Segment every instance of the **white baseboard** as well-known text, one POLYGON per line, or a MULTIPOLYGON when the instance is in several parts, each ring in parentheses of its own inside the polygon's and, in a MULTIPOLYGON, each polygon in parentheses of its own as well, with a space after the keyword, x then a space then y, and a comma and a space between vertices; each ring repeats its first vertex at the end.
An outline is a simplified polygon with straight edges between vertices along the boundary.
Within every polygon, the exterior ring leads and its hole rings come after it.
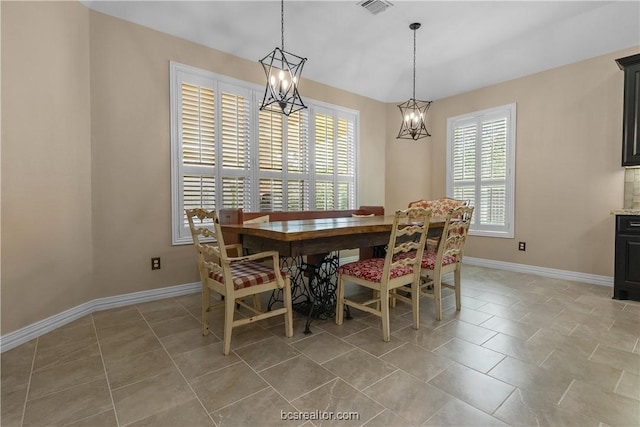
POLYGON ((463 261, 466 264, 523 273, 527 273, 547 277, 575 281, 604 286, 613 287, 614 280, 612 276, 605 276, 564 270, 514 263, 464 256, 463 261))
MULTIPOLYGON (((132 293, 110 297, 100 298, 87 302, 52 316, 0 337, 0 352, 4 352, 18 346, 53 330, 94 312, 119 307, 200 292, 201 284, 197 282, 157 289, 132 293)), ((613 287, 613 277, 562 270, 465 256, 463 260, 465 264, 531 274, 547 277, 581 282, 604 286, 613 287)), ((340 264, 357 261, 357 256, 340 258, 340 264)))
POLYGON ((201 291, 201 282, 192 283, 138 292, 115 296, 96 299, 79 305, 0 337, 0 352, 4 352, 87 315, 102 310, 146 302, 189 294, 201 291))
MULTIPOLYGON (((574 281, 604 286, 613 287, 614 279, 612 276, 604 276, 564 270, 513 263, 472 257, 464 256, 463 262, 465 264, 498 269, 516 272, 532 274, 547 277, 574 281)), ((357 256, 340 258, 340 265, 359 260, 357 256)))

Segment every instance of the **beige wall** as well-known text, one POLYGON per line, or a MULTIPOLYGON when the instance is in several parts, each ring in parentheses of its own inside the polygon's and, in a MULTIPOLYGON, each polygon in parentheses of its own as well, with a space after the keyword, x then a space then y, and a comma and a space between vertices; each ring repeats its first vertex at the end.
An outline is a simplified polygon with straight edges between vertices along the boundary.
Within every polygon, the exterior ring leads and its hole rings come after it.
POLYGON ((89 33, 88 10, 79 3, 60 4, 27 2, 15 3, 2 1, 1 57, 2 65, 2 208, 2 287, 1 292, 2 334, 9 332, 88 301, 95 296, 92 280, 91 207, 91 154, 89 74, 89 33))
MULTIPOLYGON (((257 61, 248 61, 99 13, 91 12, 91 87, 93 147, 92 155, 94 262, 94 283, 103 296, 123 293, 197 281, 198 277, 191 246, 171 246, 169 85, 169 61, 174 60, 185 64, 259 84, 264 81, 264 74, 257 61), (153 255, 162 257, 162 271, 150 271, 150 259, 153 255)), ((384 200, 384 123, 385 115, 384 104, 310 81, 304 81, 301 90, 305 97, 337 104, 360 111, 361 127, 361 172, 367 179, 360 182, 361 204, 382 204, 384 200)))
MULTIPOLYGON (((96 298, 112 296, 199 281, 192 246, 171 246, 169 98, 169 60, 173 60, 262 85, 264 78, 258 61, 248 61, 92 11, 77 2, 10 3, 2 1, 2 270, 2 335, 96 298), (150 257, 162 257, 162 270, 150 271, 150 257)), ((359 182, 360 204, 384 204, 385 173, 385 104, 307 80, 301 83, 302 96, 360 110, 360 169, 365 178, 359 182)), ((274 47, 267 43, 265 52, 274 47)))
MULTIPOLYGON (((608 211, 623 205, 624 170, 621 166, 623 75, 613 60, 639 52, 636 48, 598 57, 437 101, 431 107, 431 139, 415 146, 408 158, 423 156, 428 144, 432 150, 425 161, 431 180, 422 190, 427 198, 444 197, 446 190, 446 118, 513 102, 517 103, 515 239, 470 237, 466 252, 468 256, 599 275, 613 276, 614 222, 608 211), (517 241, 527 241, 527 252, 517 251, 517 241)), ((396 152, 393 162, 387 162, 387 209, 401 207, 406 201, 416 198, 417 184, 411 184, 403 200, 392 190, 401 188, 407 177, 405 166, 399 161, 401 154, 396 152)), ((388 121, 398 121, 388 110, 388 121)), ((388 140, 388 146, 397 147, 395 140, 388 140)))
MULTIPOLYGON (((396 103, 386 105, 387 122, 386 136, 387 140, 386 155, 387 175, 385 183, 385 208, 387 212, 391 213, 399 209, 406 209, 409 202, 421 199, 431 200, 433 173, 431 166, 431 160, 433 156, 433 137, 429 137, 416 141, 404 139, 396 139, 400 128, 402 117, 396 103)), ((427 119, 427 128, 432 135, 431 125, 432 121, 428 114, 427 119)))
MULTIPOLYGON (((82 4, 69 2, 2 2, 2 213, 2 335, 96 298, 198 281, 191 247, 170 245, 169 59, 256 83, 264 79, 257 64, 85 9, 82 4), (149 262, 151 256, 162 256, 163 269, 151 272, 149 262)), ((445 195, 446 118, 515 101, 517 105, 516 239, 471 238, 467 252, 470 256, 609 276, 613 275, 613 219, 607 212, 623 204, 624 170, 620 166, 622 75, 612 60, 639 51, 631 49, 434 102, 428 122, 433 138, 417 142, 395 140, 400 116, 395 104, 385 104, 305 80, 303 96, 360 110, 360 204, 384 204, 389 213, 415 199, 445 195), (517 252, 518 240, 528 241, 528 252, 517 252)))

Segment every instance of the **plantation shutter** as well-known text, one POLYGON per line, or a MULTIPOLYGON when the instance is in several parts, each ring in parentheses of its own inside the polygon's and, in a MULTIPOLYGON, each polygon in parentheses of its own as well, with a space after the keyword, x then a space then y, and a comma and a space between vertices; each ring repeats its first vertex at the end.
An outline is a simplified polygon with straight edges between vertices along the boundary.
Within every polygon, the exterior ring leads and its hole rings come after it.
POLYGON ((183 238, 190 235, 185 209, 201 208, 216 209, 216 195, 214 169, 216 159, 215 152, 215 99, 213 87, 213 82, 202 79, 196 82, 188 82, 179 80, 178 133, 180 155, 178 168, 180 185, 179 192, 181 194, 179 212, 182 219, 178 232, 179 237, 183 238))
POLYGON ((482 123, 480 139, 480 158, 479 162, 480 170, 480 200, 478 216, 481 224, 490 226, 505 227, 507 219, 506 214, 507 171, 506 164, 506 140, 507 134, 506 129, 507 121, 505 117, 495 120, 487 121, 482 123))
MULTIPOLYGON (((461 200, 469 200, 471 206, 475 206, 476 145, 477 129, 477 125, 473 123, 466 125, 462 125, 454 129, 453 136, 453 177, 454 183, 453 194, 453 198, 461 200)), ((476 215, 473 215, 471 224, 475 224, 476 215)))
POLYGON ((283 139, 283 115, 263 110, 259 112, 259 157, 258 162, 260 171, 276 171, 281 172, 283 169, 283 154, 284 150, 283 139))
POLYGON ((283 183, 281 178, 269 177, 272 173, 278 177, 282 177, 283 167, 284 143, 283 137, 284 133, 284 116, 267 110, 260 110, 258 116, 258 170, 259 174, 258 185, 259 207, 260 211, 264 211, 283 210, 282 203, 283 183))
POLYGON ((333 210, 335 205, 334 180, 333 178, 335 159, 334 128, 334 119, 332 115, 322 114, 315 114, 315 198, 315 209, 320 210, 333 210))
POLYGON ((310 182, 309 159, 309 115, 307 111, 299 111, 288 116, 286 136, 287 137, 286 148, 287 155, 286 160, 287 181, 286 188, 286 210, 291 211, 296 211, 309 210, 311 204, 309 199, 310 195, 309 180, 310 182))
POLYGON ((221 182, 221 208, 240 208, 251 209, 251 204, 250 153, 249 141, 250 135, 250 97, 248 91, 228 85, 220 85, 220 128, 221 136, 220 140, 221 164, 220 176, 221 182))
POLYGON ((287 117, 273 111, 261 110, 258 116, 258 189, 259 207, 261 211, 296 210, 308 210, 309 204, 309 176, 308 114, 304 111, 299 111, 287 117))
POLYGON ((288 116, 258 109, 262 90, 251 84, 171 61, 170 70, 172 244, 192 243, 184 209, 199 208, 218 210, 225 208, 242 208, 247 211, 303 211, 313 209, 354 209, 357 198, 357 112, 328 104, 315 104, 309 99, 309 107, 288 116))
POLYGON ((457 199, 469 200, 471 206, 475 207, 471 228, 476 234, 509 237, 513 235, 513 168, 515 143, 513 118, 515 114, 515 105, 485 111, 454 119, 449 119, 449 189, 448 194, 457 199))
POLYGON ((355 120, 352 118, 339 117, 337 129, 337 178, 338 182, 337 197, 338 195, 337 206, 338 209, 347 209, 354 208, 356 203, 355 194, 355 120))

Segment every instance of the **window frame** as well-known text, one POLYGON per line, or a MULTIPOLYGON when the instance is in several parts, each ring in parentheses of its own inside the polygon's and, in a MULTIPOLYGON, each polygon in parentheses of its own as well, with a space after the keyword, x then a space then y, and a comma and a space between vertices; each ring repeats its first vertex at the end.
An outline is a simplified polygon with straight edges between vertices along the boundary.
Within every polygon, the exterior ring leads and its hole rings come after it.
MULTIPOLYGON (((247 176, 250 181, 249 196, 252 211, 260 211, 260 179, 282 179, 283 191, 283 199, 282 210, 287 210, 287 185, 290 180, 300 179, 308 181, 308 202, 304 205, 308 209, 315 210, 315 193, 316 179, 314 158, 315 152, 314 115, 316 111, 330 111, 336 121, 334 133, 334 145, 337 146, 337 118, 353 119, 354 158, 353 163, 354 172, 352 201, 354 210, 359 200, 358 187, 359 155, 359 111, 304 97, 308 108, 301 111, 306 116, 307 171, 302 173, 288 171, 286 166, 288 117, 283 116, 283 157, 282 171, 260 171, 259 166, 260 140, 259 135, 260 117, 259 104, 263 97, 264 86, 244 81, 187 65, 171 60, 169 64, 170 84, 169 92, 170 112, 171 182, 171 199, 172 245, 192 244, 192 240, 189 229, 183 224, 184 210, 184 180, 181 139, 181 86, 183 82, 192 83, 196 80, 210 84, 214 93, 215 117, 215 163, 210 174, 215 180, 215 210, 222 208, 222 176, 229 176, 223 173, 221 167, 221 122, 219 116, 222 88, 231 87, 247 94, 249 122, 249 170, 245 172, 241 171, 229 171, 232 175, 247 176)), ((334 192, 334 206, 339 206, 337 185, 334 192)), ((339 182, 335 168, 333 182, 339 182)))
POLYGON ((446 164, 447 169, 446 192, 448 197, 454 197, 454 173, 453 138, 455 129, 470 124, 476 124, 478 127, 475 140, 475 176, 473 180, 473 186, 476 197, 475 202, 474 219, 469 230, 470 235, 501 238, 514 238, 515 208, 515 164, 517 113, 516 103, 503 105, 447 118, 447 143, 446 164), (506 165, 505 190, 505 210, 506 226, 497 226, 483 225, 479 223, 479 197, 482 184, 480 162, 481 164, 481 147, 480 140, 477 136, 482 128, 482 124, 499 118, 506 118, 506 165))

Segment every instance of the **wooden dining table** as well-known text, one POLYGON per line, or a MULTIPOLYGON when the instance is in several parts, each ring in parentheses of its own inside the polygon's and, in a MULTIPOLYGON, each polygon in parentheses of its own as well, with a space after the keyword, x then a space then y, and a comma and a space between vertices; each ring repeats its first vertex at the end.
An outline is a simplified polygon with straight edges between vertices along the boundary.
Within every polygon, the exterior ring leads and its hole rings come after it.
MULTIPOLYGON (((368 216, 366 217, 347 217, 295 220, 240 224, 220 224, 224 233, 235 233, 239 235, 243 248, 251 252, 278 251, 281 257, 281 267, 289 272, 291 277, 294 305, 309 315, 304 333, 310 333, 310 323, 314 317, 327 318, 335 314, 337 279, 337 271, 339 263, 339 255, 337 251, 361 248, 380 248, 388 244, 395 216, 368 216)), ((428 233, 430 237, 439 236, 444 226, 444 218, 432 218, 428 233)), ((280 301, 280 297, 274 294, 269 303, 270 307, 275 301, 280 301)))
MULTIPOLYGON (((248 224, 227 224, 221 225, 223 233, 239 233, 244 248, 255 251, 277 250, 282 257, 291 257, 305 255, 324 254, 334 251, 387 245, 395 216, 371 216, 369 217, 350 217, 295 220, 248 224)), ((440 234, 444 223, 444 218, 432 218, 429 229, 429 236, 436 236, 440 234)))

